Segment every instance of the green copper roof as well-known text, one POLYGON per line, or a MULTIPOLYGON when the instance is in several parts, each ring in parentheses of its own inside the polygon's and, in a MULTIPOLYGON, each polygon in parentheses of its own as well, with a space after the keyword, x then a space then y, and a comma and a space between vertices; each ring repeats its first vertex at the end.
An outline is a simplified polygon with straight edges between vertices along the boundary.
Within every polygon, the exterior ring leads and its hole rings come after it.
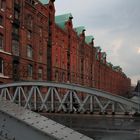
POLYGON ((76 27, 75 30, 79 36, 84 30, 85 32, 85 27, 83 26, 78 26, 80 27, 76 27))
POLYGON ((59 22, 61 23, 56 23, 61 29, 65 29, 65 22, 59 22))
POLYGON ((69 14, 66 14, 55 16, 55 22, 60 28, 64 29, 65 28, 65 24, 68 20, 73 18, 71 13, 67 13, 69 14))
POLYGON ((55 22, 57 23, 64 22, 65 20, 65 22, 69 20, 70 18, 74 18, 73 17, 71 13, 67 13, 69 14, 66 14, 55 16, 55 22))
POLYGON ((86 43, 89 44, 94 40, 94 37, 92 36, 86 36, 85 39, 86 43))
POLYGON ((43 4, 48 4, 50 0, 38 0, 43 4))

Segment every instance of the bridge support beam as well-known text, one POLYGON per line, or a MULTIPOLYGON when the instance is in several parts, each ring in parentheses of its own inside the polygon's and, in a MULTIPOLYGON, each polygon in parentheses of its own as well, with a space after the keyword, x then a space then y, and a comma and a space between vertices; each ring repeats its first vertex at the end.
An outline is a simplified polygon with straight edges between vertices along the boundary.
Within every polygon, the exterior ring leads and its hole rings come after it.
POLYGON ((38 114, 18 106, 17 104, 12 103, 8 101, 0 100, 0 140, 58 140, 62 139, 65 140, 92 140, 92 139, 71 129, 57 123, 56 122, 49 119, 38 114))
POLYGON ((3 138, 1 139, 10 140, 8 139, 13 140, 54 140, 56 139, 48 135, 46 135, 36 129, 34 129, 27 124, 25 124, 22 122, 4 113, 0 112, 0 119, 1 117, 0 122, 1 126, 0 127, 0 136, 3 138))

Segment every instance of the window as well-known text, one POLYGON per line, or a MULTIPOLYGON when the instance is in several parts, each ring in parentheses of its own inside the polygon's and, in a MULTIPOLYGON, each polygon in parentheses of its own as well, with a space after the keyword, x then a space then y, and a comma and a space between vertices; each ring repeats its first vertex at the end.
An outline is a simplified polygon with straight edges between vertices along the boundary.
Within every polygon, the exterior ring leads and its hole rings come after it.
POLYGON ((32 29, 33 25, 33 17, 32 16, 28 14, 26 17, 26 22, 25 20, 26 23, 28 28, 32 29))
POLYGON ((0 58, 0 74, 3 74, 3 60, 4 59, 0 58))
POLYGON ((39 52, 39 62, 42 62, 42 53, 39 52))
POLYGON ((27 57, 32 58, 33 58, 33 50, 31 45, 27 45, 27 57))
POLYGON ((33 75, 33 67, 30 63, 28 66, 28 77, 32 77, 33 75))
POLYGON ((0 26, 3 26, 3 18, 0 14, 0 26))
POLYGON ((6 5, 5 0, 0 0, 0 9, 4 11, 5 9, 5 3, 6 5))
POLYGON ((55 80, 58 81, 58 71, 56 69, 55 74, 55 80))
POLYGON ((18 20, 20 16, 19 13, 19 11, 15 10, 14 11, 14 18, 18 20))
POLYGON ((28 2, 32 5, 34 6, 35 5, 35 1, 33 0, 25 0, 28 2))
POLYGON ((19 35, 19 28, 17 26, 13 26, 13 33, 17 35, 19 35))
POLYGON ((55 62, 55 66, 58 67, 58 58, 56 56, 55 62))
POLYGON ((17 4, 19 4, 19 0, 17 0, 13 1, 17 4))
POLYGON ((29 29, 27 32, 27 38, 30 39, 31 39, 32 33, 29 29))
POLYGON ((4 35, 0 34, 0 50, 3 50, 3 36, 4 35))
POLYGON ((64 83, 65 79, 65 73, 63 71, 62 76, 62 80, 64 83))
POLYGON ((15 56, 19 56, 19 42, 16 40, 12 40, 12 52, 15 56))
POLYGON ((43 77, 42 72, 43 74, 43 69, 41 68, 39 68, 38 73, 38 79, 41 80, 42 80, 42 75, 43 77))

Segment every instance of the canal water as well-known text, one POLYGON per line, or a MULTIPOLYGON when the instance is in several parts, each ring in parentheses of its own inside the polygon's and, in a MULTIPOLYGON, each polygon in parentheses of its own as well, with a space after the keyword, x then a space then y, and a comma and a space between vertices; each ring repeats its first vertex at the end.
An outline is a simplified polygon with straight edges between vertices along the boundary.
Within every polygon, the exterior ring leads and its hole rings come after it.
POLYGON ((84 115, 78 114, 42 114, 62 124, 67 126, 84 134, 94 139, 95 140, 140 140, 140 117, 136 117, 121 115, 113 115, 115 116, 109 115, 87 115, 89 114, 84 115))

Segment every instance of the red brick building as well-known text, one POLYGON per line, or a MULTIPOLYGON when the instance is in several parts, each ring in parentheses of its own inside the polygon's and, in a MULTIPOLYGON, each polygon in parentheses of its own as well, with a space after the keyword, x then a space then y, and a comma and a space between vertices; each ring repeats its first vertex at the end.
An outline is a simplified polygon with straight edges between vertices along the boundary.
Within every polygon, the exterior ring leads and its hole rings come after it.
POLYGON ((73 18, 70 13, 62 15, 55 16, 55 11, 54 0, 0 0, 0 83, 6 83, 14 81, 29 80, 42 80, 62 82, 66 82, 75 83, 96 88, 116 94, 124 95, 129 91, 131 82, 122 71, 120 67, 114 66, 110 63, 106 62, 106 53, 101 51, 101 47, 94 47, 94 36, 85 36, 85 28, 82 26, 77 27, 73 27, 73 18))

